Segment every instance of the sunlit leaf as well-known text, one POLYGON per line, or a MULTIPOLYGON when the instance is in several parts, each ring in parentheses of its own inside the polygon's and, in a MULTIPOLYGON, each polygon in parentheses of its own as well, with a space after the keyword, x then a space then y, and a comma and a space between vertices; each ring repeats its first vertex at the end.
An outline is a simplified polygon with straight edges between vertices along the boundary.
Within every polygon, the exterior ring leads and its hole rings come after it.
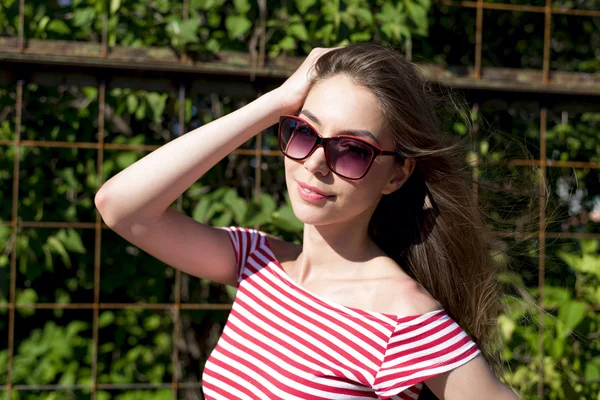
POLYGON ((231 15, 226 17, 225 24, 228 33, 231 38, 235 38, 248 32, 252 25, 252 23, 249 19, 244 16, 236 15, 231 15))
POLYGON ((558 316, 558 320, 562 323, 563 329, 562 333, 560 337, 563 339, 570 335, 573 331, 576 326, 584 319, 587 305, 583 302, 574 300, 568 302, 564 304, 560 307, 558 316))
POLYGON ((54 19, 47 25, 46 30, 49 31, 59 34, 63 35, 67 35, 71 33, 70 29, 64 21, 56 19, 54 19))
POLYGON ((251 9, 251 5, 249 1, 247 0, 234 0, 234 4, 236 11, 240 14, 246 14, 251 9))
POLYGON ((308 9, 317 3, 317 0, 293 0, 296 5, 296 6, 301 13, 305 13, 308 9))
POLYGON ((121 4, 121 0, 110 0, 110 14, 115 14, 118 10, 119 9, 121 4))

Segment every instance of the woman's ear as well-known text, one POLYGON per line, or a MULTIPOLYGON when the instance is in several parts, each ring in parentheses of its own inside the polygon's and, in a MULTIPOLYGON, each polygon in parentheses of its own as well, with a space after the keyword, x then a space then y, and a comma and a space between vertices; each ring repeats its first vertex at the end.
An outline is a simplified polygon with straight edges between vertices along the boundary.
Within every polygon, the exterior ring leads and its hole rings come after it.
POLYGON ((410 177, 413 172, 416 165, 416 160, 406 158, 403 163, 396 162, 391 178, 382 191, 382 194, 388 194, 392 193, 402 187, 406 181, 410 177))

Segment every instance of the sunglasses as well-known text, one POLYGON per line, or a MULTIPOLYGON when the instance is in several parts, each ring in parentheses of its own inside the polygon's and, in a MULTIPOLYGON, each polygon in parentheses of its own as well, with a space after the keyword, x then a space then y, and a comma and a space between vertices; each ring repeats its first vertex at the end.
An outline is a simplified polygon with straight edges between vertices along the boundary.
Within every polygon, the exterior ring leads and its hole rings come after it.
POLYGON ((398 156, 401 162, 405 158, 396 151, 385 151, 363 139, 347 135, 342 135, 325 138, 319 135, 317 131, 307 122, 298 116, 290 115, 280 116, 279 125, 279 147, 284 155, 294 160, 303 160, 309 157, 320 144, 324 149, 326 162, 330 170, 341 177, 352 180, 360 179, 365 176, 371 167, 375 158, 380 155, 387 156, 398 156))

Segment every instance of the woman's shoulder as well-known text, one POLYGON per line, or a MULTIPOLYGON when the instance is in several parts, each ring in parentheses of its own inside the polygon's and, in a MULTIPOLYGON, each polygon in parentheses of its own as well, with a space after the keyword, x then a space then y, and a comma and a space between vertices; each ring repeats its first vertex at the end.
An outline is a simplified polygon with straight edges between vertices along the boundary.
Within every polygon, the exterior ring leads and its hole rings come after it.
MULTIPOLYGON (((393 314, 399 317, 421 315, 434 311, 443 309, 443 306, 435 299, 433 295, 418 282, 407 274, 403 272, 391 278, 382 281, 381 294, 385 298, 389 299, 389 307, 393 314)), ((402 271, 401 267, 397 265, 392 259, 383 262, 392 262, 402 271)))

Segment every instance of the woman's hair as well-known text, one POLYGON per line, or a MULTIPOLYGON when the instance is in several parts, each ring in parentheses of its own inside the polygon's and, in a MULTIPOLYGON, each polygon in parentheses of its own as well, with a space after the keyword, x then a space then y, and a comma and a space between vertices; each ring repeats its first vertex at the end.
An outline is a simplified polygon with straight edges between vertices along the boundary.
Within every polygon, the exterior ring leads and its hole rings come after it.
MULTIPOLYGON (((415 65, 392 48, 371 43, 359 43, 333 50, 322 55, 314 65, 313 85, 335 75, 342 74, 351 78, 354 83, 371 91, 377 99, 381 111, 393 136, 399 153, 416 161, 413 173, 400 189, 382 197, 371 219, 368 230, 375 243, 401 266, 414 279, 428 291, 475 341, 488 363, 498 374, 501 370, 500 349, 501 340, 497 319, 502 308, 502 286, 497 277, 506 265, 495 260, 494 252, 504 246, 486 223, 484 207, 479 204, 471 169, 467 161, 467 152, 473 145, 446 133, 439 114, 440 104, 431 87, 418 74, 415 65)), ((452 97, 446 96, 454 110, 461 111, 452 97)))

